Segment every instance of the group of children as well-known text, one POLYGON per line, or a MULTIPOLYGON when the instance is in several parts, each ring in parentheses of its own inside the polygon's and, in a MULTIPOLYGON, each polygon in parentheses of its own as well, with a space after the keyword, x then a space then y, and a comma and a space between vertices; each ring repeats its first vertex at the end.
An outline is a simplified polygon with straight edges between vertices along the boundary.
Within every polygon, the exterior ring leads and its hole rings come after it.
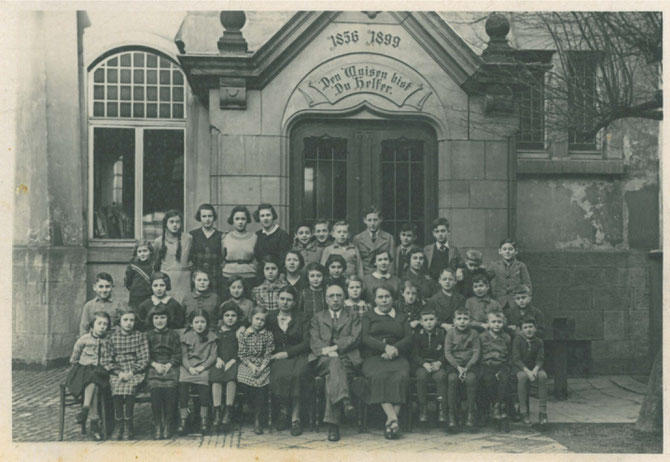
MULTIPOLYGON (((211 230, 215 212, 210 204, 200 206, 197 217, 216 245, 200 249, 200 261, 213 263, 190 267, 190 291, 177 300, 172 296, 173 278, 160 264, 170 251, 178 257, 195 241, 170 240, 137 242, 126 272, 125 285, 129 292, 128 302, 121 303, 112 297, 113 278, 107 273, 97 273, 93 288, 97 297, 87 302, 82 313, 79 337, 73 351, 67 385, 74 396, 83 395, 83 404, 76 421, 83 424, 90 415, 93 438, 102 439, 97 406, 101 389, 111 389, 115 422, 113 439, 134 439, 133 413, 134 397, 142 386, 148 388, 151 398, 155 439, 171 438, 175 432, 186 433, 189 398, 196 393, 200 404, 196 426, 202 433, 210 430, 210 406, 218 429, 230 426, 238 383, 244 385, 257 410, 263 406, 263 392, 268 385, 274 344, 272 334, 265 327, 266 313, 278 310, 281 291, 291 285, 297 294, 296 312, 308 321, 314 313, 327 309, 325 291, 330 285, 340 285, 347 296, 345 306, 358 317, 370 309, 376 287, 384 286, 399 295, 395 308, 407 314, 414 334, 411 359, 414 366, 420 422, 428 421, 427 382, 433 380, 437 387, 438 419, 453 430, 457 427, 458 387, 462 382, 466 389, 466 427, 475 426, 475 408, 503 420, 513 408, 513 380, 516 376, 520 415, 529 424, 527 401, 529 382, 539 384, 540 423, 546 423, 546 375, 542 368, 544 352, 541 337, 544 325, 542 312, 531 304, 531 282, 525 265, 516 259, 516 244, 507 238, 500 245, 501 260, 484 267, 481 252, 470 249, 463 256, 449 240, 449 222, 441 217, 431 223, 435 242, 423 248, 416 246, 417 228, 409 222, 401 227, 397 248, 393 236, 381 229, 382 216, 374 206, 364 213, 365 230, 350 240, 348 223, 339 220, 330 228, 327 220, 297 226, 292 247, 287 248, 274 222, 277 217, 272 207, 267 228, 261 206, 257 212, 264 228, 257 233, 266 251, 255 251, 258 276, 223 274, 216 262, 232 261, 220 253, 226 234, 211 230)), ((164 220, 163 236, 182 235, 173 221, 164 220)), ((232 213, 228 223, 236 222, 238 213, 232 213)))

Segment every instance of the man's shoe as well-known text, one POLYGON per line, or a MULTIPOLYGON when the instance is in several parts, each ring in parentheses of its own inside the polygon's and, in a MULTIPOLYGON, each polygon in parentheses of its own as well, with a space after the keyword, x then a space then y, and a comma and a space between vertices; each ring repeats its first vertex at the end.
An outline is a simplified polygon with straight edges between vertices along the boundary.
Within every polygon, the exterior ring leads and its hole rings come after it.
POLYGON ((470 430, 475 428, 475 418, 473 413, 469 412, 465 423, 465 427, 470 430))
POLYGON ((531 422, 530 417, 528 413, 526 413, 522 415, 522 423, 525 425, 531 425, 531 422))
POLYGON ((494 404, 493 415, 493 419, 496 420, 501 420, 502 418, 501 405, 502 404, 498 402, 494 404))
POLYGON ((154 434, 153 439, 156 440, 161 440, 163 436, 162 430, 160 424, 154 424, 154 434))
POLYGON ((201 419, 200 426, 200 430, 202 435, 208 435, 210 432, 210 426, 208 417, 204 416, 201 419))
POLYGON ((339 426, 335 424, 330 424, 328 435, 328 441, 335 442, 340 440, 340 435, 339 426))
POLYGON ((548 424, 548 420, 547 413, 539 413, 539 423, 540 425, 544 425, 548 424))
POLYGON ((352 404, 350 398, 346 398, 342 400, 342 402, 345 418, 348 422, 349 421, 353 420, 356 416, 356 410, 355 408, 352 404))
POLYGON ((503 402, 500 407, 501 411, 500 410, 501 419, 503 420, 508 419, 508 415, 506 411, 507 405, 503 402))
POLYGON ((420 405, 419 414, 419 422, 424 423, 428 421, 428 413, 427 404, 422 404, 420 405))
POLYGON ((457 427, 457 421, 455 415, 450 413, 448 419, 448 428, 447 426, 448 431, 452 432, 456 431, 457 427))
POLYGON ((177 433, 181 435, 186 435, 187 433, 187 419, 185 418, 181 418, 180 421, 179 425, 177 429, 177 433))
POLYGON ((280 406, 280 410, 275 427, 278 431, 282 431, 287 429, 288 427, 288 423, 289 417, 287 408, 284 406, 280 406))
POLYGON ((448 414, 447 403, 443 400, 438 399, 438 421, 441 423, 447 422, 448 416, 448 414))
POLYGON ((300 420, 296 420, 292 422, 291 427, 291 435, 293 436, 297 436, 301 435, 303 431, 301 422, 300 420))

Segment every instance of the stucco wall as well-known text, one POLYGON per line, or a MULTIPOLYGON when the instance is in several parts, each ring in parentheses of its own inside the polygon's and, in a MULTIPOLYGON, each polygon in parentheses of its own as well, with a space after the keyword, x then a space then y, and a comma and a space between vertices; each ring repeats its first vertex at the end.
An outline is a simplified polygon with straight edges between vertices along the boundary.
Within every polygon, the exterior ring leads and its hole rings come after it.
POLYGON ((78 54, 79 50, 77 18, 76 11, 64 12, 24 12, 20 16, 22 36, 19 66, 25 77, 18 82, 16 125, 17 140, 15 172, 17 189, 15 204, 12 323, 13 359, 20 362, 47 364, 51 361, 68 356, 76 335, 75 325, 85 298, 86 254, 84 247, 83 190, 79 174, 82 170, 79 96, 80 92, 78 54))

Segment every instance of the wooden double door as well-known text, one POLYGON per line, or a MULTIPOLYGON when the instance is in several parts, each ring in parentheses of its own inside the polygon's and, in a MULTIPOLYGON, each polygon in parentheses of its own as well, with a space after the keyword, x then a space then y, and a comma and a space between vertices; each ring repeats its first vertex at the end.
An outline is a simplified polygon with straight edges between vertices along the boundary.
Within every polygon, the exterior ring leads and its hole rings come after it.
POLYGON ((291 202, 291 227, 303 222, 312 222, 318 218, 325 218, 331 221, 346 220, 351 224, 352 235, 363 230, 362 214, 368 206, 375 205, 381 209, 384 220, 382 228, 397 237, 401 225, 409 220, 418 226, 420 243, 429 236, 426 224, 435 217, 437 212, 437 144, 434 130, 428 125, 409 121, 345 120, 324 119, 304 121, 296 125, 291 132, 291 176, 290 180, 291 202))

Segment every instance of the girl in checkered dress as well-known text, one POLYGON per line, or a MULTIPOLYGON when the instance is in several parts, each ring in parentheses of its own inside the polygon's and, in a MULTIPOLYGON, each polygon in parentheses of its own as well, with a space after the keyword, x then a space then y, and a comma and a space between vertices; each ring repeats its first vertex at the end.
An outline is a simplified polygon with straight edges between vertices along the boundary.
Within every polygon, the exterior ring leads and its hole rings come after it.
POLYGON ((270 363, 274 347, 274 341, 272 333, 264 328, 267 311, 263 306, 256 306, 252 312, 251 326, 246 332, 239 344, 238 354, 240 361, 237 377, 238 382, 247 386, 249 396, 254 404, 255 419, 254 432, 259 435, 263 433, 261 417, 265 407, 270 371, 270 363))
POLYGON ((263 283, 253 288, 252 293, 252 299, 256 305, 264 308, 268 311, 274 311, 278 309, 278 301, 279 291, 286 283, 283 277, 279 272, 279 261, 272 255, 265 255, 262 259, 262 267, 265 280, 263 283))
POLYGON ((149 362, 149 348, 145 334, 136 330, 135 325, 137 320, 135 311, 120 311, 119 327, 110 335, 112 349, 111 362, 106 366, 110 372, 110 382, 114 405, 115 429, 112 439, 126 439, 130 440, 134 438, 133 418, 134 398, 137 388, 145 379, 145 371, 149 362))
POLYGON ((359 317, 371 308, 369 306, 364 300, 360 299, 363 292, 363 284, 361 278, 357 275, 354 274, 349 276, 346 281, 347 298, 345 301, 345 306, 353 313, 359 317))

